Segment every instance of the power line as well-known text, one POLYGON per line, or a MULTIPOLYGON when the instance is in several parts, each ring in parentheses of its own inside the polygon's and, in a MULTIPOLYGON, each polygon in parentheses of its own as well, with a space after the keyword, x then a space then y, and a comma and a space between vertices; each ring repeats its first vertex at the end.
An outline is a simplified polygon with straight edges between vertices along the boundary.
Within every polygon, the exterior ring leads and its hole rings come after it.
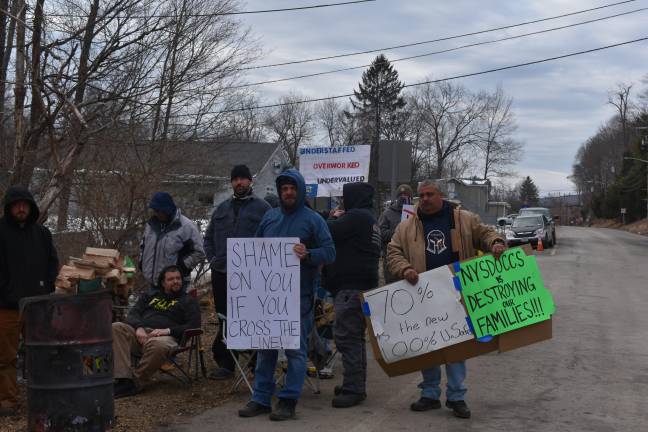
POLYGON ((341 58, 379 52, 421 45, 444 41, 482 34, 548 21, 608 8, 624 4, 636 2, 638 0, 626 0, 588 9, 581 10, 560 15, 539 19, 494 28, 445 37, 429 40, 387 47, 344 54, 333 55, 314 58, 262 65, 245 67, 236 70, 251 70, 312 62, 318 61, 341 58))
MULTIPOLYGON (((604 17, 571 24, 547 29, 518 35, 497 39, 469 44, 447 49, 416 55, 401 58, 389 61, 393 63, 436 55, 456 51, 463 49, 517 39, 521 38, 570 28, 615 18, 648 10, 648 7, 604 17)), ((336 69, 327 71, 269 80, 226 87, 226 89, 235 89, 288 81, 349 71, 367 68, 371 64, 336 69)))
MULTIPOLYGON (((595 52, 622 46, 640 42, 648 40, 648 36, 628 41, 586 50, 580 51, 533 61, 486 70, 433 80, 430 80, 402 86, 407 88, 470 77, 476 76, 543 63, 595 52)), ((332 100, 354 96, 354 93, 318 98, 300 100, 289 103, 280 103, 264 105, 260 105, 255 107, 231 109, 202 114, 220 114, 278 107, 283 106, 300 104, 318 102, 328 100, 332 100)), ((193 114, 178 114, 173 117, 180 117, 193 116, 193 114)))
MULTIPOLYGON (((223 16, 238 15, 255 14, 280 12, 297 11, 324 8, 339 6, 356 4, 377 1, 375 0, 356 0, 354 1, 349 1, 316 5, 296 7, 247 11, 229 12, 219 12, 199 14, 186 14, 185 17, 206 17, 223 16)), ((152 15, 140 15, 118 16, 114 18, 130 18, 134 19, 151 18, 176 18, 178 15, 164 14, 156 14, 152 15)), ((57 17, 64 17, 85 18, 89 15, 57 14, 47 13, 46 16, 57 17)))

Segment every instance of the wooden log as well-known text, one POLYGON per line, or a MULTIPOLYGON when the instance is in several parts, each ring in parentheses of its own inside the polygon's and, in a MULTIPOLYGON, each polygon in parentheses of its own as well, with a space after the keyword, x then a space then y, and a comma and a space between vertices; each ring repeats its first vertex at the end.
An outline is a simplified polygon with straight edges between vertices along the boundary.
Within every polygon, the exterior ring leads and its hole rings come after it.
POLYGON ((86 256, 87 255, 94 255, 106 257, 111 257, 115 259, 119 258, 120 254, 118 250, 114 249, 107 249, 99 248, 87 247, 85 251, 86 256))

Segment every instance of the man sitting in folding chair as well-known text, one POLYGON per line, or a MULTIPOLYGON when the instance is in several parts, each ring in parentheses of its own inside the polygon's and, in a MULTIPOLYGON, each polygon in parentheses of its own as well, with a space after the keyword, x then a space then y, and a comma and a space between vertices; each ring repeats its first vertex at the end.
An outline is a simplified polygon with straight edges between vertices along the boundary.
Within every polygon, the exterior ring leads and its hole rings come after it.
POLYGON ((160 272, 158 285, 161 289, 149 294, 142 295, 127 316, 126 323, 117 322, 112 324, 114 361, 114 374, 116 381, 114 389, 115 398, 131 396, 140 392, 142 388, 152 376, 168 359, 177 347, 186 330, 200 328, 201 324, 200 308, 197 300, 186 294, 182 289, 182 277, 179 267, 169 265, 160 272), (132 355, 142 355, 136 367, 132 367, 132 355))

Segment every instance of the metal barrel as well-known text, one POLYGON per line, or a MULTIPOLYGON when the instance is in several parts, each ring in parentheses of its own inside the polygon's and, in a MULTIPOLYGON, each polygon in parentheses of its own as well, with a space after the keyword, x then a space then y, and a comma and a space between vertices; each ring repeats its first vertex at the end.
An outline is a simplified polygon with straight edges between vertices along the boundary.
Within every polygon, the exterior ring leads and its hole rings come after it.
POLYGON ((27 368, 28 430, 32 432, 95 432, 112 430, 114 417, 112 327, 112 299, 108 292, 78 295, 51 295, 26 298, 20 303, 23 315, 27 368))

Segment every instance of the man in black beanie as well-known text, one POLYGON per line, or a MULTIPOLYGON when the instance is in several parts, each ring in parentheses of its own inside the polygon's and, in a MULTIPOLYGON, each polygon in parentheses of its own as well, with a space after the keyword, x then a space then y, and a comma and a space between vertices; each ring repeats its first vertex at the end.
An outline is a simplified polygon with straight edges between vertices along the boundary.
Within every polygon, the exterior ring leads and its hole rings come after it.
MULTIPOLYGON (((227 316, 226 292, 227 276, 227 238, 241 238, 254 237, 259 224, 264 214, 270 209, 270 205, 264 200, 253 194, 252 187, 252 176, 248 167, 244 165, 235 165, 231 172, 231 185, 234 192, 232 196, 218 205, 213 213, 204 238, 204 248, 212 273, 212 284, 215 308, 217 313, 227 316)), ((208 376, 212 379, 227 379, 233 375, 235 364, 227 349, 222 337, 222 326, 220 326, 212 346, 212 350, 215 362, 220 366, 208 376)))

